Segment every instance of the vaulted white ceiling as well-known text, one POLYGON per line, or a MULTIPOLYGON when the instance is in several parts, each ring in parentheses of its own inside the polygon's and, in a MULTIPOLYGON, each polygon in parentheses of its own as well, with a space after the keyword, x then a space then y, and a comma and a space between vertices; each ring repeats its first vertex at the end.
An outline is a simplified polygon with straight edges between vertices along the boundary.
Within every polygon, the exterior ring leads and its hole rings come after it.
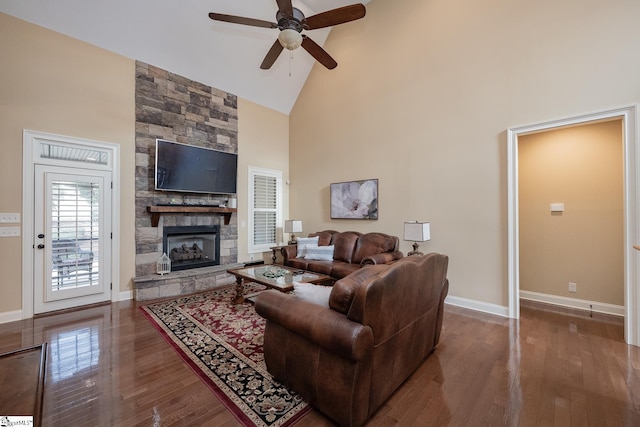
MULTIPOLYGON (((108 0, 0 0, 0 12, 5 13, 133 59, 142 61, 231 93, 281 112, 289 114, 315 62, 307 52, 300 48, 294 51, 291 59, 288 51, 284 51, 269 70, 261 70, 259 66, 278 34, 278 30, 212 21, 208 16, 209 11, 276 22, 276 0, 108 0)), ((307 16, 358 2, 350 0, 293 0, 293 4, 307 16)), ((330 28, 304 32, 320 45, 324 45, 330 28)), ((349 59, 334 57, 338 63, 349 59)), ((363 5, 371 0, 362 0, 363 5)))

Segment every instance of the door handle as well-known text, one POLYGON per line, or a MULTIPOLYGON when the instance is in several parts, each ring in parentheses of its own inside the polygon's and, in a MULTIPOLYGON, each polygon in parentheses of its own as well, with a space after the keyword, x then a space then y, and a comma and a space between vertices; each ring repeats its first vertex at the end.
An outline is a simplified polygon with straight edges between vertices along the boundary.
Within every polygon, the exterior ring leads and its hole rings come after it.
POLYGON ((43 249, 45 246, 44 244, 40 244, 36 247, 39 249, 43 249))

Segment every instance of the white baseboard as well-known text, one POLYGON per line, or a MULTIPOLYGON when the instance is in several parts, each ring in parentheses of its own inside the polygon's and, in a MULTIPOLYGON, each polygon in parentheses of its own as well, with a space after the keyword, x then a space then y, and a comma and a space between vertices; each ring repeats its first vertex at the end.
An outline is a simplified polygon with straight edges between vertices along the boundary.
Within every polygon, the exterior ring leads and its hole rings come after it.
POLYGON ((445 303, 456 306, 469 309, 486 313, 496 315, 503 317, 508 317, 508 307, 498 305, 474 300, 465 298, 448 295, 445 300, 445 303))
POLYGON ((565 307, 596 312, 606 314, 623 317, 625 312, 624 307, 616 305, 598 302, 565 297, 528 291, 520 290, 520 298, 527 300, 555 305, 565 307))
MULTIPOLYGON (((13 310, 15 311, 4 312, 0 312, 0 324, 5 323, 21 320, 23 319, 23 314, 22 310, 13 310)), ((126 291, 122 291, 117 294, 118 300, 116 301, 124 301, 133 299, 133 291, 130 290, 126 291)))
POLYGON ((22 310, 17 310, 13 311, 5 312, 0 312, 0 324, 5 323, 21 320, 22 320, 22 310))
POLYGON ((118 296, 118 301, 122 301, 129 300, 133 299, 133 292, 132 290, 128 290, 126 291, 121 291, 118 296))

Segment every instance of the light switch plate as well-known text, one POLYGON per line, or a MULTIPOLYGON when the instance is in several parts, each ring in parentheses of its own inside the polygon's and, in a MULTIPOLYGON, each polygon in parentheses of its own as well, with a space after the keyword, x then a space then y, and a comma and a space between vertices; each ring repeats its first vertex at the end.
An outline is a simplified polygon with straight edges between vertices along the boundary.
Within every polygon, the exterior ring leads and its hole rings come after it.
POLYGON ((13 237, 20 236, 20 227, 0 227, 0 237, 13 237))
POLYGON ((0 223, 4 224, 11 223, 20 223, 20 213, 0 213, 0 223))

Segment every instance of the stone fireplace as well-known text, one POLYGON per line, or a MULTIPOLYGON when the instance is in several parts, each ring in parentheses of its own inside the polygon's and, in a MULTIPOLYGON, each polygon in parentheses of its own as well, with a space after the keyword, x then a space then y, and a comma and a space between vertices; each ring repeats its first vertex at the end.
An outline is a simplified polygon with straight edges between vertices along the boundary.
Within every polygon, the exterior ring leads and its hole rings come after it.
POLYGON ((232 94, 210 87, 147 64, 136 61, 136 181, 135 196, 136 218, 136 275, 133 279, 135 300, 146 300, 193 293, 233 283, 234 277, 226 272, 229 268, 237 267, 237 216, 235 209, 226 209, 222 212, 197 207, 223 205, 228 201, 229 195, 215 194, 185 193, 155 190, 155 143, 158 138, 237 154, 238 149, 237 122, 237 97, 232 94), (166 245, 165 236, 177 227, 206 228, 214 229, 215 241, 209 237, 188 239, 177 247, 183 249, 179 269, 163 276, 156 274, 156 263, 165 251, 169 256, 173 247, 166 245), (167 206, 188 206, 194 209, 166 209, 159 213, 151 209, 167 206))
POLYGON ((171 271, 176 271, 211 266, 220 264, 220 256, 219 225, 213 226, 189 226, 163 227, 163 252, 167 254, 171 261, 171 271))

